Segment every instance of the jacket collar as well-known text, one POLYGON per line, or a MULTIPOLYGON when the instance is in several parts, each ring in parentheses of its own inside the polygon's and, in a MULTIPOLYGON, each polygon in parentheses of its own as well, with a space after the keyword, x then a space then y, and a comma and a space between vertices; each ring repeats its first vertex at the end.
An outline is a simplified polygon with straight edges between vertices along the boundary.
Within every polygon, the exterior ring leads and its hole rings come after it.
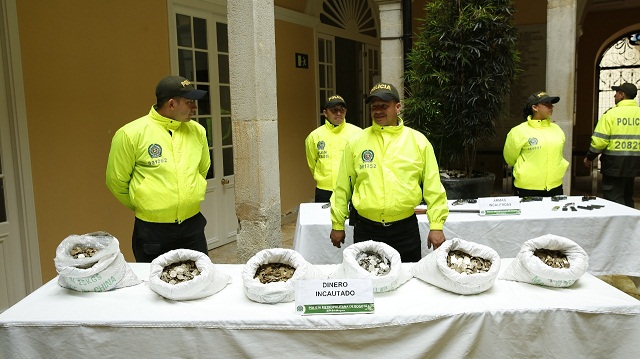
POLYGON ((634 106, 638 107, 638 104, 635 99, 626 99, 618 102, 618 104, 616 104, 616 107, 625 106, 634 106))
POLYGON ((181 126, 182 122, 171 119, 163 116, 158 113, 156 109, 156 105, 153 105, 150 111, 149 115, 153 122, 163 127, 168 130, 175 131, 181 126))
POLYGON ((327 119, 325 119, 325 126, 331 131, 335 133, 341 132, 340 131, 344 128, 345 128, 347 122, 345 117, 345 119, 341 124, 336 126, 327 119))
POLYGON ((551 122, 550 118, 548 118, 541 120, 536 120, 531 118, 533 117, 529 116, 528 116, 527 120, 527 124, 532 127, 537 128, 546 127, 550 126, 551 122))
POLYGON ((404 126, 404 122, 403 122, 402 118, 398 117, 398 124, 395 126, 381 126, 374 122, 373 123, 371 127, 376 132, 396 133, 400 133, 402 130, 404 126))

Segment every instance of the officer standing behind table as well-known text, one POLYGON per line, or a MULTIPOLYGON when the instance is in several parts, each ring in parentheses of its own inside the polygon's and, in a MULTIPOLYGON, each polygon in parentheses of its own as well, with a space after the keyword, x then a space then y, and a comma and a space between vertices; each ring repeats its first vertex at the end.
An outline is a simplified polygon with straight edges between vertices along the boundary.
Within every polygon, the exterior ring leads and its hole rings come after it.
POLYGON ((346 121, 347 106, 343 98, 337 94, 328 98, 322 113, 325 117, 325 124, 311 132, 305 140, 306 157, 309 168, 317 184, 315 191, 315 202, 329 202, 336 181, 340 163, 345 145, 348 140, 358 135, 362 129, 346 121))
POLYGON ((161 79, 156 88, 157 103, 151 107, 149 114, 125 125, 114 134, 108 159, 106 174, 106 186, 120 202, 135 212, 135 218, 132 240, 133 251, 137 262, 149 262, 172 249, 185 248, 207 253, 207 245, 204 230, 207 221, 200 212, 200 204, 204 199, 207 182, 205 178, 210 166, 210 156, 205 128, 190 118, 196 113, 196 101, 204 97, 207 92, 196 89, 185 77, 169 76, 161 79))
POLYGON ((503 154, 506 163, 513 167, 514 187, 514 194, 520 197, 533 196, 549 197, 563 194, 562 180, 569 164, 563 157, 563 150, 565 142, 565 135, 561 128, 551 120, 555 103, 559 102, 560 98, 547 95, 545 91, 539 91, 529 97, 523 111, 524 117, 526 121, 512 128, 508 134, 504 145, 503 154))
POLYGON ((634 181, 636 176, 640 175, 640 108, 635 99, 637 92, 637 87, 630 83, 625 83, 620 86, 610 87, 615 91, 614 98, 616 105, 605 112, 599 120, 591 138, 591 144, 584 160, 585 167, 591 168, 592 163, 600 154, 603 198, 634 208, 634 181))
POLYGON ((443 227, 449 213, 445 191, 440 180, 439 170, 432 146, 425 136, 415 130, 404 126, 403 120, 398 117, 401 107, 398 91, 392 84, 380 83, 372 88, 366 101, 370 106, 373 125, 367 128, 355 139, 347 143, 331 202, 331 213, 332 227, 330 238, 334 246, 340 248, 345 238, 344 224, 349 215, 348 202, 351 201, 354 208, 354 243, 370 240, 383 242, 398 250, 403 262, 418 262, 421 258, 421 240, 415 208, 424 199, 428 206, 427 213, 430 225, 427 247, 437 249, 445 240, 443 227))

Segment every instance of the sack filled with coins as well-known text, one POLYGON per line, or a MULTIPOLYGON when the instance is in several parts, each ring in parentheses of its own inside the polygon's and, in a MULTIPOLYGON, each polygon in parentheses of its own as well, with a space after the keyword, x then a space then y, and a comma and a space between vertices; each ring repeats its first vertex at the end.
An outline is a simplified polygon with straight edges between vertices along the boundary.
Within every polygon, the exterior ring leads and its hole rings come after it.
POLYGON ((54 261, 58 277, 58 284, 62 287, 78 291, 102 292, 125 287, 136 285, 142 282, 133 272, 125 260, 119 248, 119 241, 109 233, 100 231, 81 235, 71 235, 66 238, 58 245, 54 261))
POLYGON ((273 303, 290 302, 295 300, 295 286, 297 281, 307 279, 323 279, 326 277, 323 272, 305 260, 302 255, 291 249, 275 248, 261 250, 248 260, 243 268, 242 277, 246 296, 253 301, 261 303, 273 303))
POLYGON ((328 277, 332 279, 343 279, 347 278, 358 279, 371 278, 373 281, 373 286, 374 292, 388 292, 396 289, 413 277, 409 271, 409 265, 402 266, 400 255, 397 250, 385 243, 370 240, 368 241, 354 243, 343 250, 343 261, 328 277))
POLYGON ((502 279, 554 287, 568 287, 574 284, 588 269, 588 255, 578 244, 567 238, 551 234, 547 234, 524 242, 517 256, 504 271, 500 277, 502 279))
POLYGON ((500 268, 501 260, 497 252, 490 247, 458 238, 454 238, 444 242, 438 249, 428 254, 412 267, 411 272, 413 276, 435 286, 454 293, 468 295, 484 292, 492 287, 497 277, 500 268))
POLYGON ((223 290, 230 281, 230 276, 217 269, 208 256, 201 252, 189 249, 175 249, 159 256, 150 263, 149 287, 155 292, 165 298, 178 301, 205 298, 223 290))

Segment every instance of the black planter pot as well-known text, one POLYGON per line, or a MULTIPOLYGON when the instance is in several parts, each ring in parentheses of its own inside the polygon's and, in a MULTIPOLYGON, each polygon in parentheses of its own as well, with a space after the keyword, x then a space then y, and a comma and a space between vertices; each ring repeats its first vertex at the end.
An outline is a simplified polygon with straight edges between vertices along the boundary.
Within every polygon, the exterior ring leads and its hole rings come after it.
POLYGON ((476 199, 482 197, 490 197, 495 179, 495 173, 486 172, 484 173, 475 175, 471 178, 445 178, 441 177, 441 181, 446 191, 447 199, 451 200, 460 199, 476 199))

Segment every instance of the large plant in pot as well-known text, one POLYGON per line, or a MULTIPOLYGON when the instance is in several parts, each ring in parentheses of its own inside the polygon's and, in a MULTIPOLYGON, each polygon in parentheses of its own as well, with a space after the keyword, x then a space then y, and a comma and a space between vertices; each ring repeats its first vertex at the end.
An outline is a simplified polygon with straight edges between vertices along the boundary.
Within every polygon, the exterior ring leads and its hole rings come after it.
POLYGON ((406 92, 403 117, 407 119, 408 125, 424 133, 432 144, 441 169, 441 177, 449 199, 489 197, 496 174, 474 172, 478 145, 489 142, 494 138, 496 123, 507 114, 506 104, 512 83, 518 71, 519 56, 516 48, 517 32, 513 24, 514 9, 510 0, 432 0, 425 5, 426 17, 414 43, 413 50, 408 56, 405 84, 406 92))

